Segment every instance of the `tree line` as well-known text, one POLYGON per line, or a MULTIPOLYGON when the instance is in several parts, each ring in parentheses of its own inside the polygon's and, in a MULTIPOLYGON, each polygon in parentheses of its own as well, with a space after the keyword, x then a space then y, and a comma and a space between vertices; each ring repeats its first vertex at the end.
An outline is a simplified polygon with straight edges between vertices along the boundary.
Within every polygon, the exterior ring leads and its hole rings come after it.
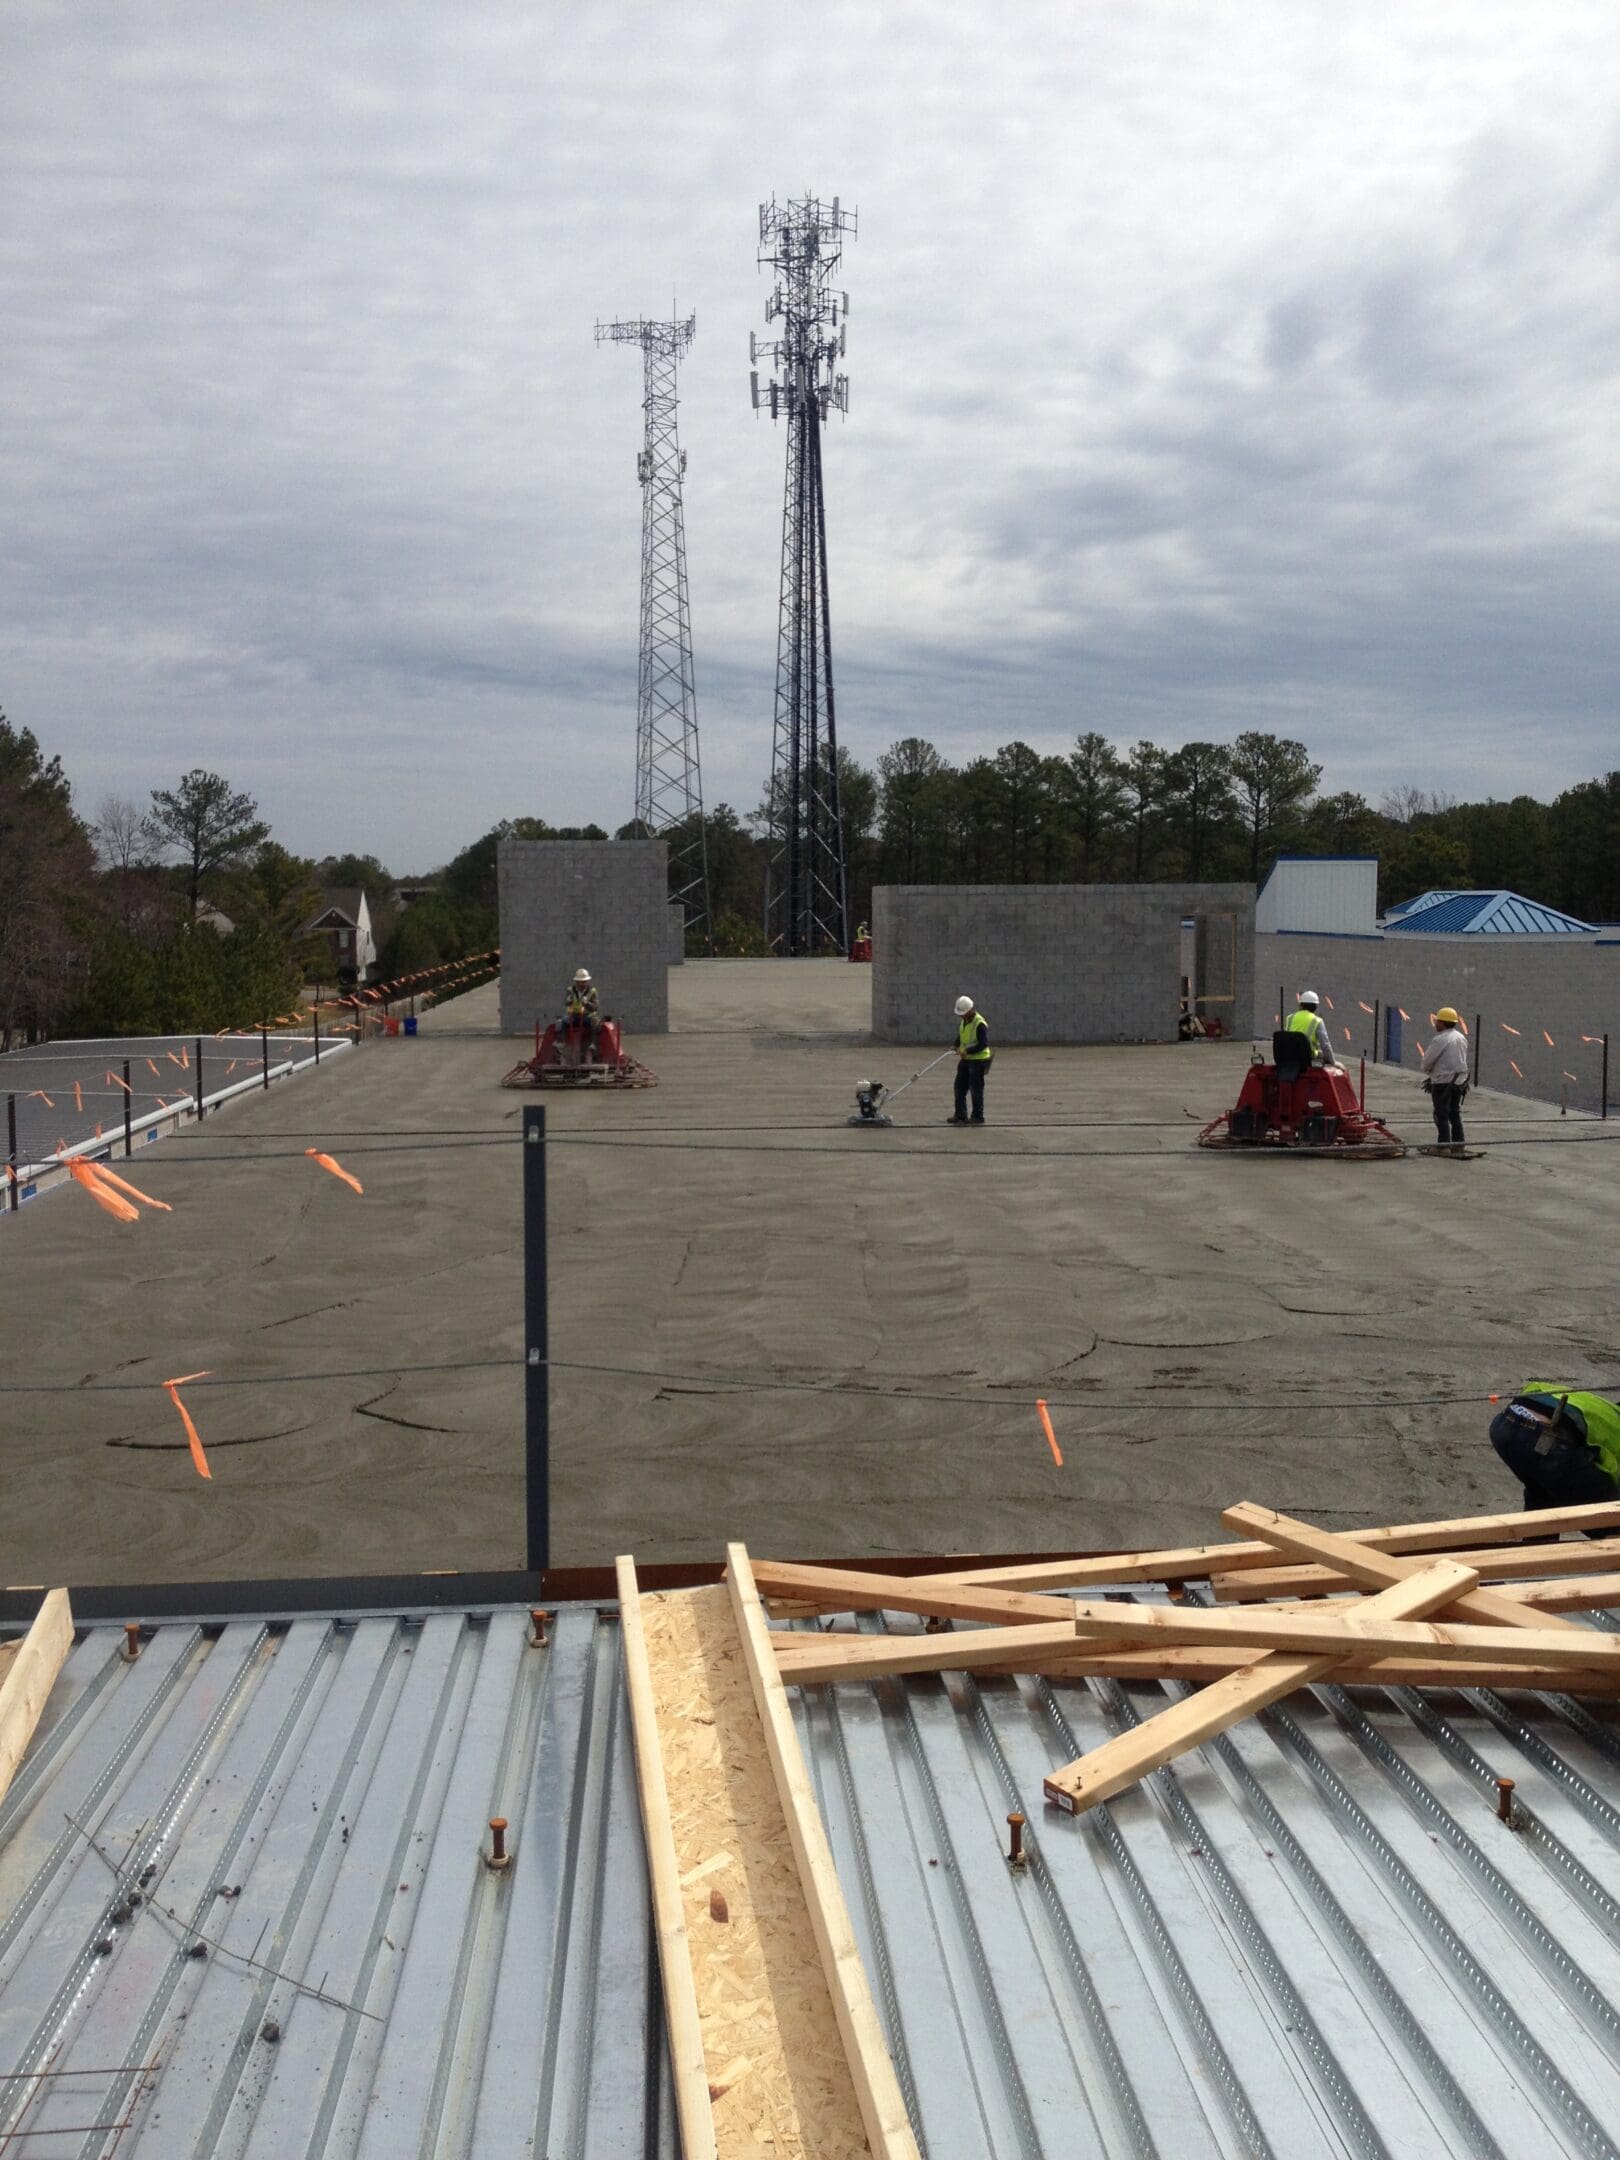
MULTIPOLYGON (((1358 792, 1320 793, 1322 769, 1299 740, 1248 730, 1230 742, 1119 746, 1090 731, 1057 756, 1018 741, 957 765, 921 736, 898 740, 868 768, 841 751, 838 770, 852 928, 869 914, 875 885, 1262 880, 1276 854, 1378 854, 1383 908, 1433 888, 1507 887, 1591 921, 1620 920, 1620 771, 1580 783, 1545 803, 1529 796, 1473 802, 1397 787, 1374 805, 1358 792)), ((503 838, 607 840, 603 826, 554 826, 538 816, 503 819, 422 880, 398 880, 372 853, 305 859, 273 839, 252 798, 200 767, 140 805, 110 797, 88 819, 77 810, 62 762, 0 714, 0 1048, 43 1034, 167 1033, 253 1024, 288 1009, 332 972, 326 944, 306 931, 333 886, 366 891, 384 977, 481 952, 498 942, 497 854, 503 838)), ((771 843, 768 802, 743 815, 722 801, 702 821, 711 893, 710 935, 692 949, 759 954, 771 843)), ((643 837, 633 822, 612 837, 643 837)))

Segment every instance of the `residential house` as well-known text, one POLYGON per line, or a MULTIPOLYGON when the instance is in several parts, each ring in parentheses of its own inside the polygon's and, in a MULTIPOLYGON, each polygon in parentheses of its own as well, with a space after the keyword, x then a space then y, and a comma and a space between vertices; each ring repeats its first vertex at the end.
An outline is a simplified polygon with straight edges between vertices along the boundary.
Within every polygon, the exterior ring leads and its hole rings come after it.
POLYGON ((343 983, 364 983, 370 979, 378 959, 367 898, 363 888, 337 888, 326 891, 324 908, 302 928, 301 936, 321 935, 327 942, 332 956, 332 969, 335 979, 343 983))

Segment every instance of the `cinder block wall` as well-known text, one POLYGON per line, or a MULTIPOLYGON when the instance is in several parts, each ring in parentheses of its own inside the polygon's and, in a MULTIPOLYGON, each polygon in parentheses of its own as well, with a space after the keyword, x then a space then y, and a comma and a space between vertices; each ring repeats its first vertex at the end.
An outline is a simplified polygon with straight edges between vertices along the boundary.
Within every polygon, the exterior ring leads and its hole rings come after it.
POLYGON ((500 1003, 503 1033, 529 1034, 537 1019, 556 1016, 562 1005, 575 968, 588 966, 597 982, 604 1012, 618 1019, 628 1034, 667 1032, 670 921, 666 843, 660 841, 564 842, 505 840, 499 845, 498 866, 502 963, 500 1003))
POLYGON ((684 963, 685 953, 685 907, 681 901, 670 901, 669 906, 669 965, 680 965, 684 963))
POLYGON ((969 993, 984 1007, 997 1043, 1040 1042, 1094 1043, 1173 1041, 1178 1026, 1183 917, 1216 914, 1235 918, 1235 1001, 1216 1007, 1240 1036, 1251 1032, 1253 1007, 1254 888, 1248 884, 926 886, 874 889, 873 1031, 877 1039, 902 1043, 943 1042, 951 1035, 954 998, 969 993))
POLYGON ((1450 1003, 1477 1034, 1470 1060, 1483 1086, 1554 1102, 1567 1086, 1570 1107, 1594 1111, 1600 1107, 1602 1043, 1582 1039, 1611 1033, 1611 1113, 1620 1100, 1620 939, 1546 937, 1402 935, 1353 936, 1272 933, 1256 936, 1257 1026, 1268 1033, 1280 988, 1289 1002, 1306 986, 1334 1003, 1325 1014, 1341 1057, 1374 1055, 1372 1006, 1404 1009, 1401 1064, 1414 1069, 1431 1032, 1429 1014, 1450 1003))

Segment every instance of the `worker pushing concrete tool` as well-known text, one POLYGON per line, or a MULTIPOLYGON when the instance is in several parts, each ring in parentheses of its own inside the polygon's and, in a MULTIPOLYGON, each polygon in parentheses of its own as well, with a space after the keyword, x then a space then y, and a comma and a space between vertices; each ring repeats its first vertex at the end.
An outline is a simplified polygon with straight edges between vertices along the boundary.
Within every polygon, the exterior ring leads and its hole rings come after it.
POLYGON ((881 1082, 864 1079, 858 1082, 856 1092, 857 1112, 846 1121, 853 1126, 889 1126, 892 1122, 885 1107, 955 1052, 948 1049, 916 1072, 902 1085, 890 1092, 881 1082))
POLYGON ((954 1046, 958 1061, 954 1087, 954 1113, 947 1122, 957 1125, 984 1125, 984 1089, 993 1055, 988 1023, 969 995, 962 995, 955 1001, 954 1012, 957 1025, 957 1038, 954 1046))

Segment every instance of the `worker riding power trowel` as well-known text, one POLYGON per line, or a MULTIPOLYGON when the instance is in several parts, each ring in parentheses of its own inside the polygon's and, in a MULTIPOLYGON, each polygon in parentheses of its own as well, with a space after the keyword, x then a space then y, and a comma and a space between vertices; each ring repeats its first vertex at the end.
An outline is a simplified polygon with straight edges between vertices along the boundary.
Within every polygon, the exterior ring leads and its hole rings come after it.
POLYGON ((893 1122, 885 1107, 955 1052, 948 1049, 914 1074, 898 1088, 890 1091, 881 1082, 865 1079, 858 1082, 855 1093, 856 1113, 847 1119, 848 1126, 857 1127, 890 1127, 893 1122))

